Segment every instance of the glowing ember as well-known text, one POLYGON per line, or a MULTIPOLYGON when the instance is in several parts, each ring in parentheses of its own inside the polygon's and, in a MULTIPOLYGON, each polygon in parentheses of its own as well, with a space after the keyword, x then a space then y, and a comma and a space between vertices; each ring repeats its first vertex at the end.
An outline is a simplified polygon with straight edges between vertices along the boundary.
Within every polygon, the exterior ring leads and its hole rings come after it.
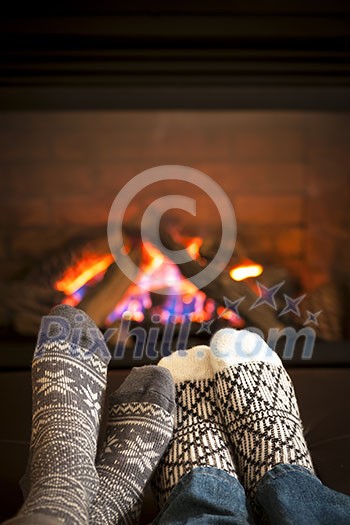
POLYGON ((201 257, 200 256, 199 250, 202 244, 203 244, 203 240, 201 238, 197 237, 193 239, 192 239, 188 245, 186 247, 187 252, 190 254, 193 259, 197 259, 201 257))
POLYGON ((164 255, 156 248, 150 243, 146 242, 143 245, 143 255, 146 262, 142 267, 142 271, 148 274, 152 273, 158 268, 162 265, 165 259, 164 255))
POLYGON ((76 265, 68 268, 60 280, 55 283, 55 287, 58 291, 62 291, 68 296, 72 295, 95 277, 103 273, 113 261, 113 256, 110 254, 100 255, 85 255, 76 265))
POLYGON ((259 276, 263 272, 263 268, 261 265, 257 264, 247 264, 245 265, 241 265, 231 269, 230 274, 231 278, 236 281, 241 281, 245 279, 259 276))
POLYGON ((223 307, 218 307, 217 311, 220 317, 224 319, 229 320, 234 326, 239 327, 244 327, 245 325, 244 320, 231 310, 223 307))

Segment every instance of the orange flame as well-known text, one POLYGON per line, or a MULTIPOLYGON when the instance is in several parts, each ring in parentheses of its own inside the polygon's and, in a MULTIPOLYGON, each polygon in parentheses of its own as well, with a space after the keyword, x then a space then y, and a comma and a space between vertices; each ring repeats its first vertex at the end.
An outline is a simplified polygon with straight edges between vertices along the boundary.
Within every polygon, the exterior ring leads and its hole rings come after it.
POLYGON ((85 256, 75 265, 68 268, 60 280, 55 283, 55 288, 58 290, 63 292, 67 295, 71 295, 73 294, 88 282, 99 274, 106 270, 113 261, 113 257, 111 254, 99 255, 101 256, 93 254, 85 256))
POLYGON ((201 246, 203 243, 203 239, 199 238, 200 237, 196 237, 192 239, 191 239, 190 243, 186 246, 186 249, 193 259, 197 259, 201 256, 199 250, 201 246))
POLYGON ((243 264, 235 267, 230 270, 230 276, 233 280, 237 281, 241 281, 248 278, 260 276, 263 271, 263 267, 261 265, 253 263, 249 263, 247 264, 243 264))
POLYGON ((143 254, 147 260, 143 271, 147 273, 152 273, 158 268, 162 265, 165 259, 164 255, 155 247, 149 242, 145 242, 143 245, 143 254))

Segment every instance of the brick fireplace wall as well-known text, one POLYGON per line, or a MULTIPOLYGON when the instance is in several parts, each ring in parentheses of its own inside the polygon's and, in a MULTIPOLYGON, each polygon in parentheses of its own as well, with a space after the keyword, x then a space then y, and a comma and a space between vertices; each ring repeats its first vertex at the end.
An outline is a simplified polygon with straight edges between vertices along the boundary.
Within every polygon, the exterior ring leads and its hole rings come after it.
MULTIPOLYGON (((141 171, 161 164, 180 164, 195 167, 205 172, 219 183, 232 201, 237 216, 238 234, 250 257, 260 262, 283 264, 302 277, 305 286, 310 288, 330 276, 346 274, 350 266, 349 189, 350 155, 348 141, 350 116, 336 113, 278 112, 132 111, 92 112, 10 112, 1 114, 0 122, 1 225, 0 248, 0 277, 2 281, 19 277, 49 253, 60 247, 67 239, 105 224, 113 199, 124 184, 141 171)), ((202 231, 212 231, 216 218, 201 205, 203 195, 198 192, 198 220, 202 231)), ((157 195, 153 188, 145 198, 151 200, 157 195)))

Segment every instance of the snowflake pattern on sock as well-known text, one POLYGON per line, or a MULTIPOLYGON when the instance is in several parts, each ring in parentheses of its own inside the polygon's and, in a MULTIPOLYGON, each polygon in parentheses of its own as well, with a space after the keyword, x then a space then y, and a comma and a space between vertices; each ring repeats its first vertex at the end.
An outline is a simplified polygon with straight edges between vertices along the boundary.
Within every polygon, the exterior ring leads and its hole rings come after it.
POLYGON ((173 429, 173 416, 160 406, 145 402, 125 403, 111 407, 105 441, 97 466, 100 482, 100 489, 90 513, 90 522, 95 525, 115 523, 131 524, 136 523, 139 516, 144 490, 146 485, 169 442, 173 429))
POLYGON ((86 350, 65 340, 49 341, 37 348, 34 356, 32 368, 33 400, 32 431, 28 472, 29 494, 18 515, 23 516, 38 514, 53 516, 63 520, 66 524, 77 524, 88 523, 89 507, 98 489, 98 477, 95 466, 95 459, 101 409, 106 385, 107 363, 102 361, 99 356, 92 354, 87 358, 86 350))
POLYGON ((165 450, 171 437, 173 430, 175 401, 174 382, 168 370, 152 365, 134 368, 116 392, 110 396, 109 404, 110 408, 105 440, 96 464, 100 483, 99 491, 90 509, 90 522, 96 525, 115 523, 130 524, 138 522, 145 487, 165 450))

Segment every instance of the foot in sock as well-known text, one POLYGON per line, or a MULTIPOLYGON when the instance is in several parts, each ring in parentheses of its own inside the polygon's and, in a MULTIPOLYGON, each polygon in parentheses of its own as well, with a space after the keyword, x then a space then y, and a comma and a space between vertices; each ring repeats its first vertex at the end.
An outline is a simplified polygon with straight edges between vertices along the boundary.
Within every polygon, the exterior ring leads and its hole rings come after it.
POLYGON ((43 318, 32 365, 32 432, 30 448, 30 456, 23 485, 28 496, 17 516, 32 516, 34 521, 44 518, 60 520, 67 524, 86 524, 89 519, 89 507, 98 490, 98 477, 95 466, 95 457, 101 410, 106 385, 107 367, 110 357, 102 335, 94 323, 84 312, 65 305, 61 305, 54 308, 49 315, 43 318))
POLYGON ((161 508, 164 504, 172 490, 178 483, 182 477, 197 467, 214 467, 223 470, 236 477, 232 454, 232 448, 222 422, 220 414, 215 402, 213 373, 210 362, 210 348, 205 346, 198 346, 186 351, 178 351, 160 361, 157 366, 166 368, 170 371, 175 381, 176 397, 176 404, 174 432, 168 448, 163 457, 152 481, 155 494, 161 508))
POLYGON ((169 443, 173 430, 173 414, 175 406, 174 382, 168 370, 152 365, 133 369, 122 385, 110 398, 110 409, 105 442, 97 463, 100 485, 99 490, 90 512, 90 522, 96 525, 117 523, 130 524, 138 521, 143 494, 147 483, 169 443))
POLYGON ((313 471, 312 462, 303 433, 303 429, 293 385, 278 356, 258 335, 244 330, 223 329, 216 333, 211 340, 211 361, 215 374, 215 386, 218 404, 236 451, 239 474, 248 495, 253 499, 256 486, 265 473, 278 464, 290 464, 299 465, 313 471))

